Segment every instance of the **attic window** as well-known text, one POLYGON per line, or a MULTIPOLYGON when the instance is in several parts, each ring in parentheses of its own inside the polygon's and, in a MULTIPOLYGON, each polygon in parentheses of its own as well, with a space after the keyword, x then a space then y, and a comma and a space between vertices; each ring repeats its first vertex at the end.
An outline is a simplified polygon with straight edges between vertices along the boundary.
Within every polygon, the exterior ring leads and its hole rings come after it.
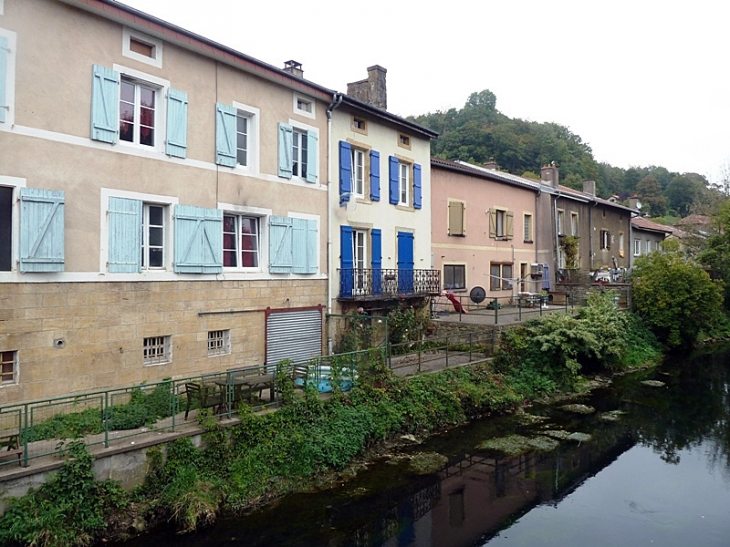
POLYGON ((363 134, 367 134, 367 122, 365 119, 354 116, 352 118, 352 123, 351 127, 353 131, 363 134))
POLYGON ((312 112, 312 103, 308 101, 306 101, 302 99, 298 99, 297 102, 297 109, 303 111, 310 113, 312 112))
POLYGON ((411 142, 410 137, 402 133, 398 135, 398 145, 401 147, 410 149, 411 147, 411 142))
POLYGON ((293 109, 295 113, 306 117, 314 119, 316 116, 314 99, 313 101, 312 99, 295 93, 293 97, 293 109))
POLYGON ((131 51, 150 58, 154 59, 155 55, 155 46, 141 41, 134 38, 130 38, 129 49, 131 51))

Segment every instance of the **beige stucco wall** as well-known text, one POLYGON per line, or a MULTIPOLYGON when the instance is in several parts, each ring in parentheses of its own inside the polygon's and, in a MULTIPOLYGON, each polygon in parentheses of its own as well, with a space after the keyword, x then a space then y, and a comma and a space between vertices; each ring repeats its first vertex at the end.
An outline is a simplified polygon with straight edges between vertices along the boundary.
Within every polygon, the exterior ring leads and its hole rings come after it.
MULTIPOLYGON (((431 269, 431 191, 430 140, 401 127, 380 120, 363 112, 358 112, 357 117, 367 119, 367 135, 356 131, 352 127, 353 112, 343 107, 334 110, 332 118, 331 155, 331 181, 330 204, 332 225, 331 232, 332 243, 330 279, 333 311, 341 310, 336 300, 339 292, 339 277, 336 270, 340 267, 340 226, 345 225, 367 230, 375 228, 382 230, 382 269, 397 269, 397 232, 414 232, 414 269, 431 269), (377 150, 380 154, 380 201, 371 201, 369 191, 369 158, 365 170, 365 198, 352 197, 349 206, 340 206, 339 187, 339 141, 347 141, 353 146, 366 150, 377 150), (422 165, 422 209, 394 205, 389 202, 389 158, 392 154, 402 161, 422 165), (411 145, 410 150, 398 145, 399 132, 410 136, 411 145)), ((368 258, 372 256, 368 248, 368 258)), ((411 189, 411 203, 413 198, 411 189)))
POLYGON ((482 286, 490 298, 510 296, 521 290, 535 292, 536 283, 515 284, 511 290, 490 291, 490 263, 513 263, 513 277, 519 277, 521 264, 527 264, 529 274, 529 265, 537 260, 536 250, 535 215, 536 191, 522 188, 444 169, 434 165, 432 169, 432 245, 436 269, 443 271, 443 265, 466 265, 466 289, 460 292, 467 294, 474 286, 482 286), (514 213, 514 230, 512 240, 490 238, 488 210, 500 207, 514 213), (460 201, 465 203, 465 236, 448 235, 448 204, 450 200, 460 201), (533 215, 533 242, 525 242, 523 235, 524 214, 533 215))

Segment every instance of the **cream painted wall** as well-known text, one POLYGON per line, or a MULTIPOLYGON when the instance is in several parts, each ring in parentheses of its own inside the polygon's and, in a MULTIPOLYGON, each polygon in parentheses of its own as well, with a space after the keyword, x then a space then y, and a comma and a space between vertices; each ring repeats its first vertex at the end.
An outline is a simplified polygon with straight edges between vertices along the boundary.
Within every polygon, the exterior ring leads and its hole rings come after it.
MULTIPOLYGON (((339 292, 339 277, 336 270, 340 267, 340 226, 347 225, 357 228, 370 229, 375 228, 382 230, 382 267, 386 269, 397 269, 397 232, 414 232, 414 269, 431 269, 431 190, 430 141, 406 130, 360 112, 356 115, 367 120, 367 136, 352 129, 352 111, 342 107, 334 110, 332 118, 330 202, 332 227, 331 231, 332 245, 330 279, 333 310, 337 307, 336 299, 339 292), (340 206, 339 185, 339 142, 343 140, 367 150, 372 149, 380 152, 380 201, 371 201, 368 189, 364 198, 351 197, 352 203, 349 207, 340 206), (422 208, 396 206, 389 203, 388 186, 389 174, 388 159, 392 154, 404 160, 420 164, 422 169, 422 208), (411 150, 398 146, 399 132, 411 136, 411 150)), ((366 168, 365 177, 368 181, 365 188, 369 188, 369 170, 366 168)))

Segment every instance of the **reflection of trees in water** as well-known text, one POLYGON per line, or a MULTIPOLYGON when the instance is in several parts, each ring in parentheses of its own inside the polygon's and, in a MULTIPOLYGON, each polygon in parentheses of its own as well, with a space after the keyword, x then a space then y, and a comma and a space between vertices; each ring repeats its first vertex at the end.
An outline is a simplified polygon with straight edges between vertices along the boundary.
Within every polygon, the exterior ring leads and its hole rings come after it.
POLYGON ((727 417, 730 412, 730 368, 728 364, 730 357, 730 348, 714 353, 698 354, 669 363, 665 368, 669 374, 661 379, 667 383, 668 388, 654 388, 635 384, 624 395, 624 400, 629 401, 631 407, 627 421, 633 429, 638 441, 653 448, 665 462, 677 464, 680 460, 679 451, 693 448, 703 444, 703 448, 710 449, 712 466, 723 468, 724 476, 730 461, 730 424, 727 417))

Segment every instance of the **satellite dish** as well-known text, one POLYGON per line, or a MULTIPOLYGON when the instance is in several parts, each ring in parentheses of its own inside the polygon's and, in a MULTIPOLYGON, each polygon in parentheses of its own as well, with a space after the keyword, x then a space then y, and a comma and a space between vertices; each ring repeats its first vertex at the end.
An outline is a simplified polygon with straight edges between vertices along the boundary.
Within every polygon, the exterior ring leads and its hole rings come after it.
POLYGON ((636 208, 639 210, 641 210, 642 206, 642 203, 639 201, 637 201, 636 204, 636 208))
POLYGON ((474 303, 478 304, 484 301, 486 297, 486 293, 484 288, 480 286, 474 286, 470 292, 470 298, 474 303))

